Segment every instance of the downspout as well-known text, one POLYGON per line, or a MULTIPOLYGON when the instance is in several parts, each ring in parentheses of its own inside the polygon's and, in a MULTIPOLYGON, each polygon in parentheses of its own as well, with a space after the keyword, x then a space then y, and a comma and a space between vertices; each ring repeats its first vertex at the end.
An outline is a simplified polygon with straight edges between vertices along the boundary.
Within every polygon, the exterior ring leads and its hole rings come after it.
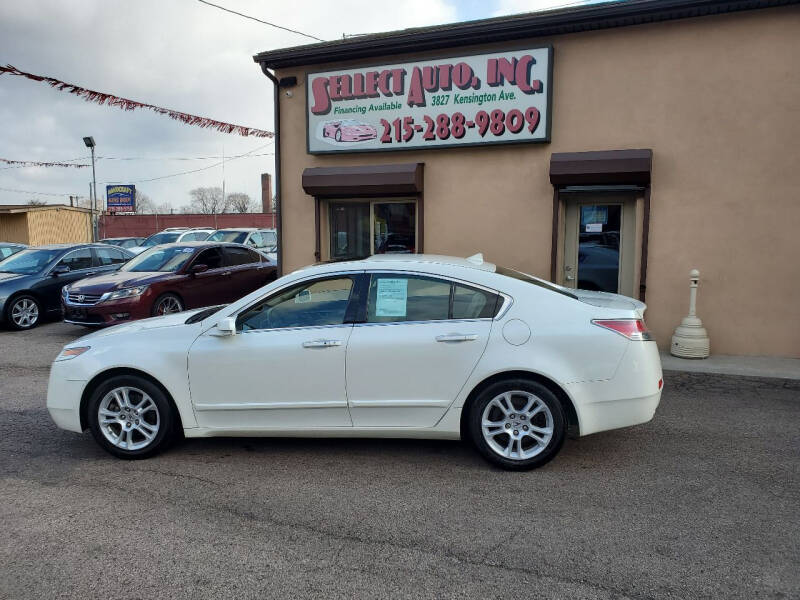
POLYGON ((280 141, 280 88, 278 79, 267 67, 265 63, 260 63, 261 71, 272 81, 274 88, 274 122, 275 144, 275 199, 275 212, 277 247, 277 276, 281 277, 283 272, 282 229, 281 196, 281 164, 280 141))

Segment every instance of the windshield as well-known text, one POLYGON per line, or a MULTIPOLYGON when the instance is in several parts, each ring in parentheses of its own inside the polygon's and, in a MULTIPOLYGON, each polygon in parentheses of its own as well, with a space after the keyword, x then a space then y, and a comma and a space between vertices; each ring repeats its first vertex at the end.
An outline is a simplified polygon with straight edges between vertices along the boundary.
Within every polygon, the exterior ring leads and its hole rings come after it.
POLYGON ((182 232, 161 232, 153 235, 147 238, 141 245, 143 247, 150 247, 161 244, 172 243, 178 239, 182 232))
POLYGON ((38 273, 42 271, 56 259, 64 251, 58 250, 27 249, 15 254, 4 260, 0 266, 0 272, 30 275, 38 273))
POLYGON ((261 232, 266 246, 277 246, 277 235, 275 231, 263 230, 261 232))
POLYGON ((196 248, 192 247, 169 246, 165 247, 153 248, 143 252, 125 264, 119 271, 132 272, 175 272, 188 262, 195 252, 196 248))
POLYGON ((214 242, 243 243, 247 237, 248 232, 234 231, 217 231, 208 238, 207 241, 214 242))

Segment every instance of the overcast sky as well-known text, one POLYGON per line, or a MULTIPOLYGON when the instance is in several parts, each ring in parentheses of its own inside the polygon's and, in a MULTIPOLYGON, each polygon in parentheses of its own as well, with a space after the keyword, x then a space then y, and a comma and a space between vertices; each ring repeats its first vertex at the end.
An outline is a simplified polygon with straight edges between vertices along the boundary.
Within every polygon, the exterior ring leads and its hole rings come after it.
MULTIPOLYGON (((11 64, 21 70, 53 77, 92 89, 223 121, 273 131, 272 86, 251 58, 257 52, 311 42, 307 38, 253 22, 192 0, 29 0, 0 3, 0 64, 11 64)), ((223 154, 227 157, 248 153, 252 155, 225 162, 226 192, 244 192, 260 202, 260 172, 273 172, 273 145, 270 140, 237 136, 188 126, 148 111, 129 112, 89 103, 80 98, 19 77, 1 75, 0 80, 0 158, 16 160, 63 161, 89 156, 81 137, 91 135, 96 139, 97 165, 98 196, 102 198, 106 183, 133 183, 156 202, 179 207, 189 203, 189 189, 223 184, 221 165, 195 173, 146 181, 181 172, 215 165, 223 154)), ((318 1, 214 0, 216 4, 325 39, 341 38, 342 34, 359 34, 489 17, 573 4, 570 0, 363 0, 318 1)), ((48 196, 43 193, 88 196, 91 169, 38 168, 8 168, 0 162, 0 204, 24 203, 33 198, 53 203, 66 203, 66 196, 48 196), (37 192, 17 193, 7 189, 37 192)))

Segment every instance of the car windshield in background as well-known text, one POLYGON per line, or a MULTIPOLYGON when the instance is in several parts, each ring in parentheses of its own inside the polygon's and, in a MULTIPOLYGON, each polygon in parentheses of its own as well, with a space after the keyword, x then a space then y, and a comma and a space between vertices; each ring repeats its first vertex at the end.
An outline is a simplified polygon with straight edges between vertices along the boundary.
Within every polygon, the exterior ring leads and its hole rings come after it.
POLYGON ((119 271, 132 272, 174 272, 178 270, 191 259, 196 249, 192 247, 171 246, 162 248, 153 248, 144 252, 132 259, 123 266, 119 271))
POLYGON ((180 236, 182 232, 161 232, 153 235, 149 237, 142 243, 142 247, 150 247, 161 244, 172 243, 176 241, 180 236))
POLYGON ((497 266, 496 269, 496 273, 535 285, 556 292, 577 300, 577 296, 560 287, 536 278, 530 275, 508 268, 497 266))
POLYGON ((272 231, 261 231, 260 233, 263 235, 264 245, 269 247, 277 245, 277 236, 276 232, 272 231))
POLYGON ((213 242, 244 243, 249 232, 229 231, 217 231, 208 238, 207 241, 213 242))
POLYGON ((29 275, 39 273, 54 261, 60 255, 61 250, 28 249, 11 256, 3 261, 0 267, 0 272, 29 275))

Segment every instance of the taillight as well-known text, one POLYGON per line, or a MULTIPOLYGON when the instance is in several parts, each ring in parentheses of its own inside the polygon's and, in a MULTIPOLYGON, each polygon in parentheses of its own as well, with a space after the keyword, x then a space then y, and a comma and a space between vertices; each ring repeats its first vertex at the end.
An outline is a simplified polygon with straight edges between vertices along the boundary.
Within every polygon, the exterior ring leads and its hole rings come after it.
POLYGON ((633 341, 648 341, 653 339, 651 335, 642 319, 597 319, 592 321, 593 324, 610 330, 620 334, 633 341))

